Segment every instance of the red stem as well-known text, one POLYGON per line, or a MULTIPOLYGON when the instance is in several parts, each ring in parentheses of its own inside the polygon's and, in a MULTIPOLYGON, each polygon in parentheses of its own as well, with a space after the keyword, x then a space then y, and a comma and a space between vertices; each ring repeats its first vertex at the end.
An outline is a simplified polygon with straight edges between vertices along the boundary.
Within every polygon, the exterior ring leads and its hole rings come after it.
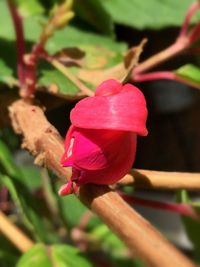
POLYGON ((141 74, 135 74, 134 77, 134 81, 137 82, 142 82, 154 80, 165 79, 176 80, 176 76, 173 72, 169 71, 160 71, 156 72, 153 72, 141 74))
POLYGON ((23 30, 22 19, 14 5, 12 0, 7 0, 7 4, 9 8, 15 30, 16 38, 16 44, 17 62, 17 71, 20 84, 20 87, 23 88, 25 84, 25 64, 23 60, 23 59, 25 52, 25 42, 23 30))
POLYGON ((200 33, 200 23, 198 23, 192 30, 189 34, 189 36, 188 34, 191 43, 192 43, 198 40, 200 33))
POLYGON ((194 42, 199 38, 200 32, 200 23, 198 23, 189 33, 188 30, 189 26, 192 16, 200 9, 200 5, 198 2, 194 2, 189 8, 187 12, 180 32, 175 42, 164 50, 154 55, 143 62, 141 63, 133 69, 132 73, 132 77, 133 81, 139 81, 140 78, 142 82, 143 81, 148 80, 155 80, 157 75, 159 79, 160 78, 174 79, 175 78, 171 76, 170 72, 165 72, 149 73, 144 75, 142 74, 146 72, 150 69, 166 61, 187 49, 194 42))
POLYGON ((188 30, 191 19, 194 14, 199 10, 200 6, 200 4, 198 2, 194 2, 189 8, 187 11, 184 21, 182 25, 181 30, 179 36, 179 37, 184 36, 186 35, 188 30))
POLYGON ((199 220, 199 217, 190 205, 186 204, 182 204, 168 203, 161 202, 153 200, 149 200, 140 198, 133 196, 128 195, 120 192, 121 197, 130 204, 133 204, 140 205, 152 208, 164 210, 177 213, 181 215, 188 216, 194 219, 199 220))

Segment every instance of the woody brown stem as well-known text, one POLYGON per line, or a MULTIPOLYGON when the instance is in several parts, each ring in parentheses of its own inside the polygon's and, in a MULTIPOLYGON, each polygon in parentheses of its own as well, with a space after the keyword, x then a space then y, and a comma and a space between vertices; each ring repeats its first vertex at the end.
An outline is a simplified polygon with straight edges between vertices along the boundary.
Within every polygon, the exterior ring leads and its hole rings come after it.
MULTIPOLYGON (((85 185, 80 188, 79 196, 80 200, 96 213, 124 242, 132 252, 134 256, 138 256, 148 264, 146 265, 157 267, 161 265, 164 267, 174 266, 185 267, 189 267, 196 266, 182 254, 152 226, 133 209, 129 207, 126 203, 117 193, 110 190, 107 186, 85 185)), ((10 114, 13 126, 16 132, 24 136, 23 147, 27 148, 32 154, 36 156, 36 164, 44 165, 50 169, 60 177, 69 179, 70 175, 70 171, 60 165, 60 159, 63 152, 63 141, 55 128, 47 121, 41 108, 26 102, 19 100, 14 103, 10 108, 10 114)))

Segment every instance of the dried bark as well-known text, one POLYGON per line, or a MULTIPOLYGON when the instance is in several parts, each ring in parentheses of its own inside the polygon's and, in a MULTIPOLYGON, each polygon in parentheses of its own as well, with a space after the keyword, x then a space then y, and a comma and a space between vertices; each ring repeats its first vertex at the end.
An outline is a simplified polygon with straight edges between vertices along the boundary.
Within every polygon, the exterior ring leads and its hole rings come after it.
MULTIPOLYGON (((146 262, 148 266, 161 267, 172 267, 176 266, 183 267, 189 267, 196 266, 182 254, 169 242, 147 221, 125 203, 118 194, 110 190, 107 186, 86 185, 81 188, 78 196, 82 202, 86 204, 91 209, 100 216, 103 221, 122 239, 132 252, 134 256, 138 256, 146 262)), ((58 177, 70 179, 70 170, 62 168, 59 162, 63 151, 63 141, 55 128, 47 121, 41 108, 26 102, 19 100, 12 104, 10 108, 10 115, 13 127, 17 133, 23 135, 23 142, 22 146, 30 151, 36 158, 35 164, 44 165, 55 173, 58 177)))

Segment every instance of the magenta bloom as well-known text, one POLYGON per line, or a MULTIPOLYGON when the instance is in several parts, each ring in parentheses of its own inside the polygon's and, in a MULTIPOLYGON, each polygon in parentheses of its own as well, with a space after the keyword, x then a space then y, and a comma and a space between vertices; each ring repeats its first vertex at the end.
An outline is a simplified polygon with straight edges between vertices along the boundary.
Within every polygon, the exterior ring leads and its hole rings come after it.
POLYGON ((65 152, 61 160, 63 167, 72 167, 72 174, 71 181, 62 187, 59 192, 62 196, 74 192, 77 186, 88 183, 101 184, 112 184, 116 182, 129 172, 135 159, 137 134, 145 136, 147 133, 146 125, 147 114, 146 101, 141 91, 131 84, 127 84, 123 85, 114 80, 107 80, 97 87, 95 96, 86 98, 78 102, 70 115, 72 124, 66 136, 65 143, 65 152))

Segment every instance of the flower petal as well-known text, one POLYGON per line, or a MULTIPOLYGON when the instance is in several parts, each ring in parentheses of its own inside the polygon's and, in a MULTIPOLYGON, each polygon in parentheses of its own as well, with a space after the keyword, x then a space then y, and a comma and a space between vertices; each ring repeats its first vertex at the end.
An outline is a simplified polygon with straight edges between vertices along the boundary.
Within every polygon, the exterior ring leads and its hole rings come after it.
POLYGON ((147 115, 147 111, 145 99, 141 91, 132 85, 130 84, 126 84, 119 93, 105 96, 99 95, 92 97, 88 97, 78 102, 75 107, 71 112, 71 121, 73 125, 80 128, 95 129, 111 129, 116 130, 131 131, 141 135, 147 135, 146 123, 147 115))
POLYGON ((96 96, 111 95, 119 93, 122 88, 123 87, 121 83, 113 79, 109 79, 111 80, 107 80, 101 83, 96 89, 95 94, 96 96))
POLYGON ((74 127, 72 127, 68 133, 65 144, 65 153, 62 159, 63 166, 73 166, 73 171, 72 180, 76 181, 78 185, 90 182, 98 184, 109 184, 113 183, 124 176, 131 168, 135 157, 136 143, 136 134, 130 132, 111 130, 82 129, 74 127), (73 139, 73 145, 71 148, 71 141, 73 139))

